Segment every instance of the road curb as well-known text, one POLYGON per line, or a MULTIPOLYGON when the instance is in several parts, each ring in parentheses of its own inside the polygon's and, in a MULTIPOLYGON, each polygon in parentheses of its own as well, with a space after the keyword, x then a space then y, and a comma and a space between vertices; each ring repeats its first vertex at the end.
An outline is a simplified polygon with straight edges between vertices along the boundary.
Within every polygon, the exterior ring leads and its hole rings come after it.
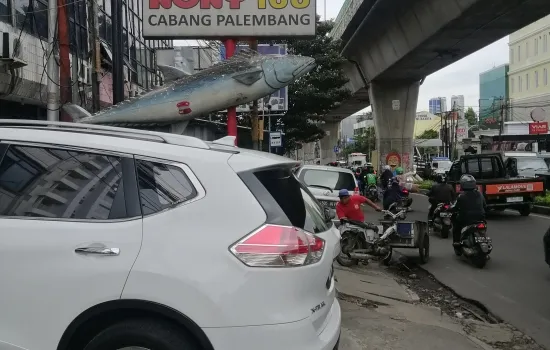
MULTIPOLYGON (((532 212, 533 213, 549 216, 550 216, 550 207, 543 206, 537 205, 533 205, 532 212)), ((420 189, 418 194, 421 195, 426 195, 428 192, 428 190, 420 189)))

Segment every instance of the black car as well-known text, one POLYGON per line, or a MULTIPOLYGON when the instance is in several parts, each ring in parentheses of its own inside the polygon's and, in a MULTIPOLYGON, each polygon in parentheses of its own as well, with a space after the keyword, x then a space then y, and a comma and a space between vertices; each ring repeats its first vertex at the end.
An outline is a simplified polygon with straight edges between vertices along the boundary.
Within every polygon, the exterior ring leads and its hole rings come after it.
POLYGON ((544 251, 545 255, 545 259, 546 263, 550 266, 550 227, 545 234, 543 238, 544 251))

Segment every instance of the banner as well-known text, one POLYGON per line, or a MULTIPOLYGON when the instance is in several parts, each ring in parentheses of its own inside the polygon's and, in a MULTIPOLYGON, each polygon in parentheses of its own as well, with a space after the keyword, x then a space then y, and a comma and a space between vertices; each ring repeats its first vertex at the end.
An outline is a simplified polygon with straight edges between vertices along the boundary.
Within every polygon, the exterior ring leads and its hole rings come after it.
POLYGON ((529 123, 529 134, 547 134, 548 132, 548 122, 531 122, 533 123, 529 123))

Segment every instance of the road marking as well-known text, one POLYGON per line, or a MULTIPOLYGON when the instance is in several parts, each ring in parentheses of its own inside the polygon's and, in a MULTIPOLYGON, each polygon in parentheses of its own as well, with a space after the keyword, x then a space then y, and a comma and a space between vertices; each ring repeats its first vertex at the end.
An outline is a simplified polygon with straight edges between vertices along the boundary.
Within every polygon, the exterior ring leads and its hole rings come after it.
MULTIPOLYGON (((550 220, 550 216, 548 216, 536 214, 531 213, 530 216, 535 216, 533 217, 541 218, 546 220, 550 220)), ((409 194, 420 196, 426 197, 426 195, 421 193, 411 193, 409 194)), ((517 211, 515 211, 511 209, 506 209, 505 212, 512 213, 516 213, 517 215, 517 211)))

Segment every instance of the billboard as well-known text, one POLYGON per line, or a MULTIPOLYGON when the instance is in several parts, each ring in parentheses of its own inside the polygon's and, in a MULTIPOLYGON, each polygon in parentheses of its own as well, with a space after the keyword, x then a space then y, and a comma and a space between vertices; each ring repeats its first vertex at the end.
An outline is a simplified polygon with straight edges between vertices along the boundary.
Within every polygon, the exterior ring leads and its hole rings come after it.
POLYGON ((147 39, 163 38, 182 39, 257 37, 275 37, 314 36, 316 32, 316 0, 143 0, 143 37, 147 39))

